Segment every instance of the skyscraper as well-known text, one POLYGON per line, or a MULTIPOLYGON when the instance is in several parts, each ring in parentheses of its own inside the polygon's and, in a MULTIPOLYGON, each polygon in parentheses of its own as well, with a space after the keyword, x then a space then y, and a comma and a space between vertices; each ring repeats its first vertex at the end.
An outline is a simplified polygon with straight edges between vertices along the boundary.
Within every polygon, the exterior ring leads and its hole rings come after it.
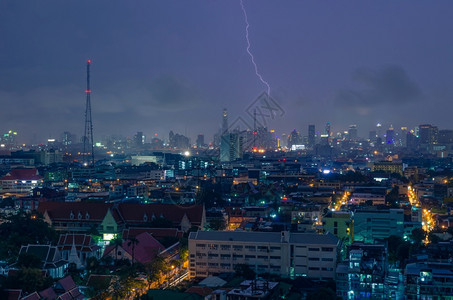
POLYGON ((391 126, 386 132, 386 144, 389 145, 393 145, 395 143, 395 139, 393 126, 391 126))
POLYGON ((145 143, 145 134, 144 136, 143 132, 137 132, 135 136, 134 137, 134 141, 135 147, 142 147, 145 143))
POLYGON ((327 122, 325 128, 325 133, 330 139, 331 133, 331 123, 329 122, 327 122))
POLYGON ((311 148, 315 146, 315 125, 309 125, 308 128, 308 146, 311 148))
POLYGON ((214 138, 213 142, 214 146, 221 146, 221 140, 223 135, 227 133, 228 133, 228 116, 227 109, 225 108, 223 109, 222 118, 222 125, 218 132, 214 134, 214 138))
POLYGON ((222 135, 220 145, 220 162, 229 162, 238 159, 242 158, 243 144, 243 139, 240 133, 235 131, 236 132, 227 133, 222 135))
POLYGON ((369 139, 371 142, 375 142, 377 138, 377 132, 374 130, 373 130, 369 132, 369 139))
POLYGON ((196 144, 198 148, 204 147, 204 136, 203 134, 199 134, 197 137, 196 144))
POLYGON ((448 144, 452 144, 453 142, 453 130, 440 130, 439 133, 438 137, 438 141, 439 143, 444 145, 448 144))
POLYGON ((353 124, 355 125, 350 125, 348 131, 348 136, 350 140, 355 141, 357 140, 358 136, 357 125, 353 124))
POLYGON ((435 126, 430 125, 432 124, 422 124, 424 125, 419 125, 419 135, 420 141, 419 139, 420 144, 428 144, 430 145, 436 143, 437 141, 438 128, 435 126))
POLYGON ((400 138, 400 146, 402 147, 406 147, 407 145, 407 134, 408 130, 407 127, 401 127, 400 138))
POLYGON ((228 133, 228 115, 227 110, 228 109, 224 108, 222 118, 222 128, 221 135, 223 135, 227 133, 228 133))
POLYGON ((295 128, 288 137, 288 148, 290 148, 294 145, 301 145, 302 143, 302 139, 299 133, 295 128))
POLYGON ((62 141, 63 145, 68 146, 68 145, 72 145, 76 140, 76 139, 74 135, 67 131, 64 131, 62 135, 62 141))
POLYGON ((377 138, 382 138, 382 124, 380 123, 379 122, 376 126, 376 132, 377 138))

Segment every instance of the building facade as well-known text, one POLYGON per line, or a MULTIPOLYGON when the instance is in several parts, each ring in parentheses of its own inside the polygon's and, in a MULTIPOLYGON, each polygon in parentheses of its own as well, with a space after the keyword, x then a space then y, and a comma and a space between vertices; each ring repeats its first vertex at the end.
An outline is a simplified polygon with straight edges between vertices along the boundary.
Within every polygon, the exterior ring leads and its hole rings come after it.
POLYGON ((287 277, 305 276, 317 280, 335 279, 335 270, 337 255, 337 250, 339 242, 338 238, 331 234, 291 233, 286 231, 278 232, 255 232, 221 231, 200 231, 189 234, 189 278, 206 277, 222 273, 233 273, 237 265, 247 264, 258 273, 272 273, 287 277))
POLYGON ((406 286, 405 293, 408 299, 451 299, 453 294, 453 272, 451 263, 423 262, 425 263, 412 263, 407 265, 405 270, 406 280, 406 286))
POLYGON ((371 207, 364 209, 359 209, 354 212, 354 241, 361 241, 369 243, 373 243, 377 240, 382 240, 387 238, 392 235, 403 237, 404 235, 404 209, 392 209, 384 208, 371 207))

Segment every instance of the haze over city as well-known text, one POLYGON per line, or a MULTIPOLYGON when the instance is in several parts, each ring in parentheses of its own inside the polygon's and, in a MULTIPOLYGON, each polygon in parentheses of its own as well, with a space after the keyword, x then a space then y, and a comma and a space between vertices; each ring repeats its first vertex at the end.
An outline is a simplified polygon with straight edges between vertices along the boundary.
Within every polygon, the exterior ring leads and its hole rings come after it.
MULTIPOLYGON (((34 1, 30 2, 2 1, 0 5, 0 96, 4 109, 0 113, 3 131, 16 130, 22 142, 40 142, 48 138, 58 138, 65 129, 80 136, 83 132, 85 96, 85 63, 88 58, 92 60, 92 107, 95 140, 112 133, 131 137, 138 131, 167 138, 169 130, 190 136, 193 142, 197 134, 204 133, 208 142, 221 126, 222 108, 228 108, 231 121, 246 114, 245 109, 267 88, 257 77, 246 50, 245 22, 239 1, 137 1, 133 3, 114 1, 34 1)), ((434 123, 440 128, 449 128, 453 92, 450 82, 453 77, 453 62, 449 57, 453 51, 451 12, 453 5, 450 1, 438 1, 434 4, 422 1, 400 2, 376 2, 258 1, 243 1, 248 14, 251 48, 260 72, 271 88, 271 95, 284 111, 284 115, 267 124, 279 134, 288 133, 295 128, 306 135, 307 124, 314 124, 321 130, 326 122, 331 122, 333 131, 347 130, 349 125, 357 124, 359 135, 365 137, 379 121, 386 128, 391 125, 412 127, 424 123, 434 123)))

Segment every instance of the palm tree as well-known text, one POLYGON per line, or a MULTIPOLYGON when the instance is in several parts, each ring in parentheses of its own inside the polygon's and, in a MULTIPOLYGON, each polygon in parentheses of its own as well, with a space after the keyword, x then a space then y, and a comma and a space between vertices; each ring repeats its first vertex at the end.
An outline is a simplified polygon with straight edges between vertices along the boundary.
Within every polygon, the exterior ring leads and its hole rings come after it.
POLYGON ((126 240, 128 240, 128 244, 126 245, 131 246, 132 244, 132 264, 134 264, 135 260, 135 247, 139 242, 140 241, 136 239, 136 237, 131 236, 126 240))

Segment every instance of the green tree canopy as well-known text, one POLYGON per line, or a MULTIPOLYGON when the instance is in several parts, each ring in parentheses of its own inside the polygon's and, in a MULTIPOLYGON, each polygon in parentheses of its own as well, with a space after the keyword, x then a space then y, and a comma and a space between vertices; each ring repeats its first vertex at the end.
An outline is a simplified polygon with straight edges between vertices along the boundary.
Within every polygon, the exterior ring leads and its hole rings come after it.
POLYGON ((241 276, 248 280, 250 280, 254 279, 256 274, 255 274, 254 270, 252 270, 248 264, 239 264, 235 267, 234 271, 235 270, 237 276, 241 276))
POLYGON ((19 213, 19 214, 9 217, 7 222, 2 223, 0 226, 0 259, 4 259, 14 261, 17 257, 21 246, 29 244, 49 244, 57 242, 58 236, 55 230, 40 218, 38 216, 25 213, 19 213))
POLYGON ((40 258, 32 254, 24 253, 22 254, 20 254, 17 261, 17 266, 21 268, 35 268, 39 269, 42 267, 43 263, 40 258))
POLYGON ((16 274, 12 276, 8 276, 5 283, 5 288, 17 289, 21 289, 25 292, 32 293, 30 292, 40 291, 45 289, 49 287, 53 284, 53 278, 44 276, 40 269, 28 268, 24 268, 19 270, 16 274))

